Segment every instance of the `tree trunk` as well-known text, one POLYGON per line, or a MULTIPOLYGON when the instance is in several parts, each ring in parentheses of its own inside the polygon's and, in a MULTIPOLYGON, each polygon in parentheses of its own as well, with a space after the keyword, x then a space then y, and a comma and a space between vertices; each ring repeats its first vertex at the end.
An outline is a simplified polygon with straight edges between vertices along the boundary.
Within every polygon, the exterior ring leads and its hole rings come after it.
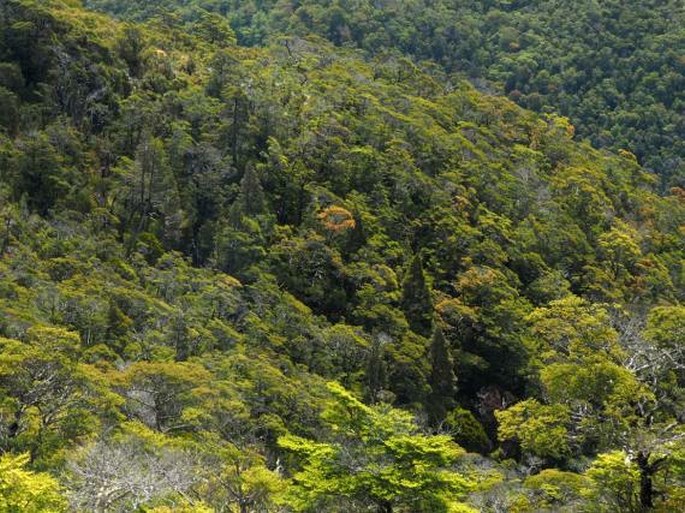
POLYGON ((232 160, 234 168, 237 169, 238 165, 238 129, 239 101, 238 96, 235 96, 233 100, 233 122, 231 138, 232 156, 232 160))
POLYGON ((639 452, 636 459, 640 474, 640 503, 642 511, 650 511, 653 507, 654 490, 652 477, 655 471, 655 466, 649 464, 650 453, 639 452))

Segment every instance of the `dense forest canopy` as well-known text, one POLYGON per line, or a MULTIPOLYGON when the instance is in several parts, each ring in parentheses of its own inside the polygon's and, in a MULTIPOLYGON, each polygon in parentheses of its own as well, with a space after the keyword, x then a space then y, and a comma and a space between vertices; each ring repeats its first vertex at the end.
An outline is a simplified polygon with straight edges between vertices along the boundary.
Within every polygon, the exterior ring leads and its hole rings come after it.
POLYGON ((681 0, 581 0, 575 3, 561 0, 497 0, 452 2, 444 0, 303 0, 255 1, 211 0, 139 2, 135 0, 86 0, 87 5, 128 19, 143 20, 173 12, 182 21, 194 20, 206 11, 226 18, 241 45, 261 45, 284 34, 308 35, 314 32, 338 45, 352 45, 365 50, 368 58, 388 52, 404 54, 417 61, 431 60, 449 72, 473 79, 483 90, 505 95, 526 108, 545 113, 556 112, 569 117, 578 130, 577 135, 600 147, 631 151, 645 167, 661 177, 661 190, 685 184, 685 11, 681 0))
POLYGON ((669 512, 685 510, 685 193, 675 179, 682 154, 682 27, 643 9, 682 16, 675 2, 574 3, 574 17, 563 2, 466 2, 457 10, 440 2, 291 2, 3 0, 0 14, 0 512, 400 512, 669 512), (585 62, 586 49, 599 42, 582 28, 587 21, 617 44, 608 47, 607 66, 585 62), (621 110, 609 106, 604 88, 622 90, 621 110), (517 74, 524 57, 537 63, 529 74, 517 74), (640 162, 657 167, 670 189, 640 162), (637 59, 634 71, 614 60, 637 59), (113 10, 118 20, 85 7, 113 10))

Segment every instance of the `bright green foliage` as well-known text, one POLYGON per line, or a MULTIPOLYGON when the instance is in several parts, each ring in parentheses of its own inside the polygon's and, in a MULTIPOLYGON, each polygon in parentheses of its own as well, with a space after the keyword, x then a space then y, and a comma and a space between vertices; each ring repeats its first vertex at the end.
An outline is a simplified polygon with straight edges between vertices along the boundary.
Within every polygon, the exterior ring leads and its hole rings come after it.
POLYGON ((212 449, 206 447, 202 448, 206 458, 201 463, 209 466, 203 470, 197 469, 195 471, 203 475, 203 482, 197 486, 209 504, 218 510, 236 511, 240 513, 261 510, 269 511, 281 502, 283 493, 287 485, 286 481, 279 476, 278 472, 271 470, 266 466, 263 456, 253 450, 227 445, 216 445, 212 441, 208 441, 212 449))
POLYGON ((586 471, 586 475, 593 481, 590 491, 591 500, 597 511, 617 511, 636 512, 641 511, 639 500, 639 473, 636 465, 632 463, 626 453, 619 451, 600 454, 590 468, 586 471))
POLYGON ((631 400, 638 401, 647 393, 629 370, 612 363, 599 359, 593 361, 588 359, 581 364, 562 363, 549 365, 542 370, 540 375, 542 383, 549 398, 552 402, 565 403, 569 404, 578 401, 593 407, 610 409, 619 405, 628 405, 631 400))
POLYGON ((303 468, 293 476, 293 488, 288 499, 295 511, 338 511, 344 508, 359 508, 369 505, 382 512, 401 511, 449 511, 450 505, 469 490, 470 484, 468 479, 448 469, 463 454, 463 450, 444 436, 427 436, 418 434, 410 416, 403 412, 383 406, 371 407, 365 406, 338 385, 330 384, 329 388, 335 399, 324 413, 324 418, 333 430, 331 442, 319 443, 290 435, 281 438, 278 445, 296 454, 303 468))
POLYGON ((570 451, 568 440, 568 426, 570 422, 570 414, 568 408, 561 405, 544 405, 533 399, 528 399, 495 414, 499 423, 498 430, 498 437, 500 441, 514 440, 519 443, 523 451, 544 458, 563 459, 570 451))
POLYGON ((666 383, 671 382, 667 387, 676 386, 670 390, 674 394, 680 394, 679 389, 685 386, 685 307, 679 306, 658 306, 652 309, 649 313, 644 334, 646 338, 662 356, 658 365, 652 365, 646 370, 650 373, 659 381, 666 383))
POLYGON ((25 469, 30 457, 26 454, 17 456, 10 454, 5 454, 0 459, 0 511, 7 513, 56 513, 67 511, 66 502, 61 492, 58 482, 50 474, 33 472, 25 469))
POLYGON ((529 493, 529 507, 520 509, 523 511, 537 511, 544 510, 565 512, 578 511, 583 503, 584 497, 595 483, 583 475, 552 469, 547 469, 524 480, 524 487, 529 493))
POLYGON ((650 311, 645 332, 647 338, 659 346, 671 351, 674 351, 679 362, 681 361, 683 348, 685 344, 685 307, 679 306, 659 306, 650 311))
POLYGON ((622 357, 617 342, 618 337, 610 322, 607 310, 599 305, 592 305, 575 296, 567 296, 566 298, 552 301, 546 306, 539 308, 532 312, 528 319, 532 326, 532 330, 535 337, 536 351, 545 361, 553 361, 561 357, 568 357, 573 359, 587 357, 602 353, 616 359, 622 357))
MULTIPOLYGON (((209 373, 199 365, 189 363, 141 362, 130 366, 118 379, 122 384, 116 387, 122 389, 122 395, 128 399, 124 408, 128 415, 137 418, 150 427, 162 432, 190 430, 195 427, 195 422, 200 422, 206 411, 202 402, 210 399, 212 394, 207 388, 210 377, 209 373)), ((115 386, 119 384, 115 380, 115 386)))
POLYGON ((97 429, 98 425, 96 414, 98 407, 107 408, 105 402, 98 404, 97 391, 91 380, 91 371, 77 363, 78 338, 74 333, 58 328, 35 326, 28 331, 29 342, 25 343, 14 340, 0 339, 0 389, 2 393, 2 426, 0 442, 4 450, 29 451, 32 459, 44 462, 61 450, 69 441, 85 437, 97 429))
POLYGON ((682 510, 683 314, 683 190, 674 188, 662 197, 655 177, 638 164, 652 151, 665 176, 679 166, 679 145, 667 150, 679 125, 670 115, 678 110, 678 36, 664 26, 670 2, 624 7, 622 3, 498 2, 388 2, 303 0, 299 2, 5 0, 0 5, 0 448, 4 454, 29 453, 28 469, 57 475, 73 509, 87 511, 186 510, 463 511, 470 507, 516 511, 516 507, 590 510, 610 498, 577 492, 573 476, 552 472, 585 471, 600 454, 623 449, 640 478, 640 508, 682 510), (479 80, 475 86, 447 72, 455 65, 498 81, 520 103, 551 112, 555 98, 572 120, 552 113, 539 116, 491 93, 500 86, 479 80), (620 35, 582 66, 590 25, 620 35), (120 22, 83 8, 99 5, 147 22, 120 22), (596 150, 573 136, 592 134, 595 143, 629 148, 617 154, 596 150), (655 65, 662 80, 644 78, 655 65), (648 127, 661 123, 658 141, 648 127), (580 13, 549 22, 570 9, 580 13), (642 65, 623 67, 633 57, 642 65))

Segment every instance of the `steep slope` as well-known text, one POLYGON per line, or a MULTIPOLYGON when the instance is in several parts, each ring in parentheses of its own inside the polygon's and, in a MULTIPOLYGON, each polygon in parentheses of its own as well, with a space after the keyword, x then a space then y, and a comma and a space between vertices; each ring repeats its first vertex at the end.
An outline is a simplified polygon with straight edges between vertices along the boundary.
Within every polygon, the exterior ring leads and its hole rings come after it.
POLYGON ((0 345, 0 442, 4 451, 27 452, 33 469, 58 476, 74 510, 126 511, 171 508, 308 511, 468 511, 467 503, 484 511, 496 497, 535 511, 554 499, 537 493, 562 480, 570 503, 675 506, 680 497, 682 388, 683 196, 657 196, 654 181, 628 153, 612 155, 575 142, 573 125, 558 116, 540 118, 501 98, 482 95, 467 83, 448 84, 440 73, 391 56, 371 62, 316 37, 286 37, 267 48, 236 47, 220 18, 192 18, 181 32, 173 15, 144 25, 123 24, 82 10, 78 1, 11 0, 0 5, 1 126, 0 145, 0 345), (526 484, 493 461, 466 454, 455 443, 500 460, 515 458, 522 473, 549 469, 526 484), (660 491, 642 497, 639 484, 648 482, 660 491))
POLYGON ((685 10, 680 0, 582 1, 480 1, 476 2, 414 1, 322 0, 246 2, 203 0, 181 2, 170 0, 142 4, 134 1, 87 0, 86 4, 131 19, 146 19, 162 12, 180 12, 185 20, 197 18, 204 8, 228 19, 241 44, 259 45, 281 34, 318 34, 339 45, 352 43, 372 56, 398 51, 419 60, 430 59, 449 71, 464 74, 486 88, 508 96, 522 106, 541 112, 556 112, 571 118, 580 137, 587 138, 596 146, 632 151, 640 162, 663 178, 662 190, 683 185, 685 149, 682 142, 685 131, 683 109, 685 82, 683 55, 685 48, 685 10))

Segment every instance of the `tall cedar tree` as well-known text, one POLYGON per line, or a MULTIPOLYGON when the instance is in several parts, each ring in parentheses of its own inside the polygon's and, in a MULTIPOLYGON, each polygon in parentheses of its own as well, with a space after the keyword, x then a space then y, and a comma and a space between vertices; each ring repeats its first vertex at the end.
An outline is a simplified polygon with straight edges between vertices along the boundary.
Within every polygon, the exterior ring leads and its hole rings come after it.
POLYGON ((245 171, 240 183, 240 187, 238 196, 229 209, 229 221, 234 228, 241 229, 245 229, 244 218, 254 218, 265 213, 265 197, 263 188, 260 180, 253 166, 248 166, 245 171))
POLYGON ((263 188, 260 180, 253 166, 248 166, 240 183, 240 193, 235 204, 239 210, 240 214, 251 217, 263 214, 265 210, 265 198, 263 188))
POLYGON ((431 388, 426 407, 431 424, 437 426, 444 420, 446 415, 455 405, 454 398, 457 390, 456 385, 456 377, 453 370, 454 363, 441 328, 436 326, 433 333, 429 350, 429 359, 431 367, 429 378, 429 384, 431 388))
POLYGON ((426 282, 420 255, 415 255, 413 259, 409 270, 403 282, 402 289, 401 307, 412 331, 428 338, 431 334, 432 328, 433 307, 429 289, 426 282))

